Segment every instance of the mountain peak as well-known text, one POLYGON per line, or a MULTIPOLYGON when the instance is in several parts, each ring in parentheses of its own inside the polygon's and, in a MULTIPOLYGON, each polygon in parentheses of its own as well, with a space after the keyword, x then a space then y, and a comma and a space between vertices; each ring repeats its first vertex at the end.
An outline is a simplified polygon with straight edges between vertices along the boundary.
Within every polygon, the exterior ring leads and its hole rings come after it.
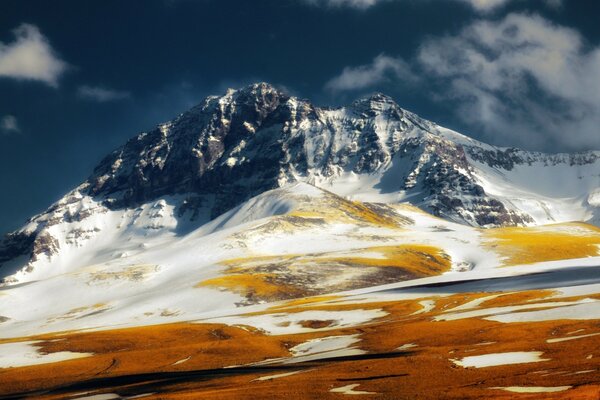
POLYGON ((376 92, 367 97, 359 99, 353 102, 351 108, 358 113, 373 116, 377 115, 389 110, 393 110, 400 111, 401 109, 392 97, 386 95, 378 92, 376 92))
POLYGON ((238 89, 228 89, 224 97, 230 97, 236 99, 236 101, 246 101, 249 99, 258 100, 287 98, 290 97, 281 90, 269 83, 265 82, 257 82, 238 89))
POLYGON ((278 92, 282 92, 270 83, 262 81, 263 82, 255 82, 237 90, 238 92, 243 93, 257 93, 278 92))
MULTIPOLYGON (((215 217, 251 197, 289 182, 305 181, 334 183, 351 173, 358 177, 367 174, 389 175, 388 169, 394 170, 396 164, 406 168, 378 184, 380 191, 395 193, 398 199, 413 192, 411 201, 438 215, 478 225, 515 225, 534 221, 526 213, 508 212, 511 208, 487 194, 474 174, 471 160, 510 170, 515 164, 535 162, 538 158, 545 163, 571 163, 570 158, 551 160, 542 155, 530 155, 517 150, 509 153, 473 140, 464 140, 460 134, 439 127, 403 109, 389 96, 379 93, 357 100, 348 107, 334 110, 316 107, 305 100, 290 102, 293 98, 267 82, 257 82, 237 90, 229 90, 224 96, 208 98, 203 105, 150 132, 138 136, 110 155, 98 166, 86 184, 87 194, 115 208, 135 207, 163 196, 184 193, 211 197, 213 204, 210 216, 215 217), (483 216, 491 206, 496 211, 484 220, 483 216)), ((591 158, 579 161, 589 164, 596 161, 591 158)))
POLYGON ((365 99, 371 101, 369 102, 375 103, 390 104, 397 105, 395 101, 392 97, 387 95, 380 92, 376 92, 365 98, 365 99))

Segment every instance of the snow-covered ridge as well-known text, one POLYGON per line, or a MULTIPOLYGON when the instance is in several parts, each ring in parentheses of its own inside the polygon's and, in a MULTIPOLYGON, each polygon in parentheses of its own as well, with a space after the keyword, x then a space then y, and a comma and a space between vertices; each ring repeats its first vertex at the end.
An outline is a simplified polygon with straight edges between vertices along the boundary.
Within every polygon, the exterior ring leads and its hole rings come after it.
MULTIPOLYGON (((476 226, 527 225, 579 220, 599 224, 600 152, 552 155, 491 146, 437 125, 401 108, 388 96, 377 94, 336 109, 316 107, 306 100, 289 96, 266 83, 259 83, 237 90, 229 90, 225 95, 208 97, 199 105, 151 131, 140 134, 106 157, 87 180, 43 213, 30 219, 26 225, 0 242, 0 275, 31 274, 52 264, 53 268, 78 260, 109 260, 115 257, 125 257, 186 234, 206 224, 207 231, 223 223, 229 214, 244 202, 269 190, 298 182, 306 182, 354 200, 382 203, 409 202, 435 215, 460 223, 476 226)), ((252 220, 245 209, 233 212, 238 220, 252 220)), ((273 204, 274 212, 287 212, 289 204, 273 204)))
POLYGON ((600 152, 552 155, 491 146, 439 126, 401 108, 389 97, 379 94, 355 102, 349 106, 333 109, 316 107, 306 100, 291 97, 262 82, 239 90, 230 90, 222 97, 209 97, 203 103, 153 131, 141 134, 107 157, 97 168, 86 184, 88 194, 102 197, 114 208, 135 206, 166 194, 193 192, 201 196, 216 196, 210 216, 215 217, 257 194, 292 181, 306 181, 324 186, 336 193, 374 201, 408 201, 440 216, 478 226, 544 223, 573 219, 590 220, 594 212, 581 196, 600 186, 600 152), (532 207, 551 210, 539 218, 540 212, 530 214, 531 206, 519 207, 508 190, 508 196, 490 186, 484 176, 490 170, 511 182, 523 175, 521 170, 534 172, 536 184, 546 187, 575 187, 576 196, 571 189, 557 194, 558 199, 568 198, 575 212, 562 213, 544 191, 533 191, 532 196, 542 198, 532 207), (558 170, 561 182, 556 181, 558 170))

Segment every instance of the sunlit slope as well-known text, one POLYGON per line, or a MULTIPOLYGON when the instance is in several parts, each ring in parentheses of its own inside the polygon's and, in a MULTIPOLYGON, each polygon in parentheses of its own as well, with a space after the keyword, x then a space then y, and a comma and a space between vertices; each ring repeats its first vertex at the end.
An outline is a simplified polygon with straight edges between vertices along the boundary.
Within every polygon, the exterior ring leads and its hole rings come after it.
POLYGON ((240 307, 328 294, 441 276, 445 280, 461 280, 468 276, 495 277, 507 270, 516 275, 524 268, 535 268, 539 273, 569 259, 569 266, 596 261, 600 242, 599 229, 585 224, 563 224, 532 228, 476 229, 435 218, 411 206, 353 202, 307 184, 297 184, 267 192, 254 198, 209 223, 182 236, 172 235, 158 243, 137 238, 129 242, 117 236, 115 246, 120 246, 121 256, 105 261, 102 253, 97 260, 84 259, 56 266, 48 278, 0 289, 1 337, 12 337, 38 333, 85 329, 105 329, 177 322, 236 312, 240 307), (52 295, 52 302, 35 301, 35 307, 23 307, 24 299, 39 299, 52 295))
POLYGON ((99 397, 190 398, 236 399, 253 398, 306 398, 307 392, 321 399, 360 394, 376 398, 512 398, 523 391, 536 398, 598 399, 600 387, 600 328, 600 235, 597 228, 579 222, 530 228, 477 229, 438 219, 410 205, 391 205, 350 201, 307 184, 298 184, 264 193, 187 234, 139 245, 139 239, 120 243, 123 256, 90 264, 72 262, 45 279, 0 289, 0 395, 49 399, 99 397), (32 301, 50 296, 52 301, 32 301))
POLYGON ((0 395, 29 393, 32 397, 46 399, 99 397, 110 398, 188 399, 193 398, 223 399, 280 398, 338 398, 342 395, 368 395, 373 398, 473 399, 490 398, 597 399, 600 392, 600 287, 599 260, 595 258, 582 263, 564 261, 561 266, 535 265, 521 269, 516 276, 507 268, 504 275, 486 279, 472 271, 456 274, 453 280, 439 276, 350 292, 238 308, 236 312, 184 322, 114 330, 57 333, 3 340, 0 344, 0 355, 12 351, 12 359, 1 358, 4 368, 0 370, 0 395), (539 269, 546 270, 541 279, 539 269))
POLYGON ((487 245, 502 257, 503 264, 508 265, 522 264, 578 258, 591 257, 598 255, 600 240, 600 229, 592 225, 581 223, 565 223, 526 228, 514 227, 493 229, 485 232, 488 239, 487 245))

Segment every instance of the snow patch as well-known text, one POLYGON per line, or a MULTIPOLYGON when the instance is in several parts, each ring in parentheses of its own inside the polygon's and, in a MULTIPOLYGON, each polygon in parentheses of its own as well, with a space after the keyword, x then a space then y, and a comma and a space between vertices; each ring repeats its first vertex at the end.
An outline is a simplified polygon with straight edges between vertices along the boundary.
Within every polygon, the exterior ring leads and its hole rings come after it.
POLYGON ((351 384, 345 386, 331 389, 330 392, 337 393, 341 393, 347 395, 363 395, 378 394, 375 392, 361 391, 353 390, 356 388, 361 385, 359 384, 351 384))
POLYGON ((496 353, 474 356, 470 356, 459 359, 450 359, 455 364, 466 368, 469 367, 482 368, 496 366, 538 362, 549 361, 549 359, 543 359, 539 357, 543 354, 543 352, 537 351, 532 351, 528 352, 516 352, 496 353))
POLYGON ((549 393, 565 391, 573 387, 571 386, 544 387, 529 386, 531 387, 517 386, 512 386, 508 387, 492 387, 488 389, 495 389, 507 391, 515 393, 549 393))
POLYGON ((39 352, 40 346, 34 346, 41 341, 28 341, 24 342, 17 342, 0 344, 0 368, 7 368, 20 367, 52 363, 93 356, 93 353, 81 353, 65 351, 45 354, 39 352))

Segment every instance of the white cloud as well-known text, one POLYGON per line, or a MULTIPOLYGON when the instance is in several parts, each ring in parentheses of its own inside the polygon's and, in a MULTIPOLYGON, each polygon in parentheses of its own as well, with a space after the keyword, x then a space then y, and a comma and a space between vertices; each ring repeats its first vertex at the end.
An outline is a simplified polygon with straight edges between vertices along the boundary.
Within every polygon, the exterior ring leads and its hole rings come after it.
POLYGON ((547 150, 561 149, 572 150, 591 148, 600 149, 600 47, 590 46, 577 31, 551 22, 537 15, 521 14, 510 14, 499 20, 477 20, 455 35, 428 39, 422 45, 413 59, 407 61, 383 55, 377 56, 371 64, 344 68, 341 74, 326 83, 326 88, 333 91, 363 90, 387 82, 404 82, 408 79, 420 83, 421 92, 437 100, 445 101, 452 106, 457 115, 489 141, 494 143, 547 150))
POLYGON ((366 9, 379 3, 386 1, 393 1, 391 0, 303 0, 304 2, 309 4, 318 6, 335 7, 348 7, 358 9, 366 9))
POLYGON ((28 24, 22 24, 13 31, 15 38, 13 42, 7 44, 0 42, 0 77, 4 77, 22 80, 34 80, 43 82, 53 87, 57 87, 59 77, 67 68, 67 64, 56 56, 47 39, 44 37, 36 26, 28 24))
POLYGON ((131 95, 128 91, 120 91, 106 88, 102 87, 99 87, 84 85, 79 87, 77 93, 82 98, 99 102, 104 102, 121 100, 129 98, 131 95))
POLYGON ((332 79, 326 84, 326 88, 331 91, 337 91, 358 90, 370 87, 383 82, 391 78, 395 80, 401 80, 405 82, 414 82, 418 79, 412 72, 410 67, 404 60, 387 56, 382 54, 374 58, 371 63, 356 67, 348 67, 344 68, 340 75, 332 79))
POLYGON ((511 14, 498 21, 478 21, 469 26, 457 35, 429 40, 421 48, 418 55, 418 62, 424 69, 426 75, 434 78, 447 87, 444 96, 457 102, 462 119, 481 128, 491 136, 502 135, 507 136, 523 145, 533 145, 539 148, 550 148, 554 143, 570 149, 595 147, 600 149, 600 47, 586 48, 583 38, 577 31, 554 24, 540 16, 519 14, 511 14))
POLYGON ((19 133, 20 131, 16 117, 12 115, 4 115, 0 120, 0 131, 4 134, 19 133))
POLYGON ((484 12, 482 13, 490 12, 506 4, 512 0, 459 0, 468 4, 475 10, 479 12, 484 12))

